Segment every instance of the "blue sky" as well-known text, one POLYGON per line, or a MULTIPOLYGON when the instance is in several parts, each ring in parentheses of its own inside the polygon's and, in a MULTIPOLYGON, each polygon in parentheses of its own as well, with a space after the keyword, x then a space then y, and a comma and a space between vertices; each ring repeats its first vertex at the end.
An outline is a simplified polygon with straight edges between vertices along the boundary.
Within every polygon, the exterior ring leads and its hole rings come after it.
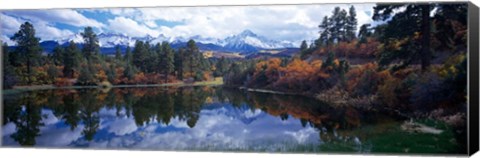
MULTIPOLYGON (((97 33, 117 33, 135 37, 142 37, 148 35, 155 37, 162 35, 169 37, 189 37, 197 35, 216 38, 224 38, 241 32, 246 29, 251 30, 256 33, 274 40, 296 42, 303 40, 311 40, 318 37, 318 25, 324 16, 330 16, 334 7, 338 6, 347 10, 352 4, 324 4, 320 5, 296 5, 250 6, 182 7, 134 8, 78 9, 27 10, 0 11, 1 29, 0 40, 12 44, 8 38, 16 32, 22 23, 29 21, 33 23, 39 37, 43 40, 58 40, 65 39, 79 32, 86 26, 92 26, 97 33)), ((358 28, 362 24, 373 22, 371 18, 373 4, 353 4, 357 10, 358 28)))

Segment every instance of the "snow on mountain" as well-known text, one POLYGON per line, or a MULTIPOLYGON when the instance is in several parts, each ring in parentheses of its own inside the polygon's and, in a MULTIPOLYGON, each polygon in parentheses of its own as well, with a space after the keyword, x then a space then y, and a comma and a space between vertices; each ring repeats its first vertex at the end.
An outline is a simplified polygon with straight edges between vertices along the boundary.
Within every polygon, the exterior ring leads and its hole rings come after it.
POLYGON ((60 44, 62 44, 72 41, 76 43, 83 43, 84 41, 82 36, 80 35, 82 34, 74 34, 72 35, 67 37, 67 38, 56 41, 60 44))
MULTIPOLYGON (((249 30, 245 30, 238 34, 230 36, 223 39, 214 38, 210 37, 205 37, 198 35, 193 36, 189 37, 168 37, 162 34, 158 35, 157 37, 153 37, 149 35, 142 37, 130 37, 124 34, 114 33, 101 33, 97 35, 99 39, 99 45, 104 48, 112 48, 117 45, 124 46, 129 46, 133 47, 136 40, 138 40, 151 43, 152 44, 160 43, 166 41, 174 44, 181 45, 187 42, 191 39, 195 40, 196 42, 210 47, 215 49, 220 48, 224 50, 239 52, 254 52, 263 49, 291 48, 295 47, 292 42, 286 41, 281 41, 271 40, 265 37, 256 34, 249 30)), ((83 39, 81 34, 75 34, 61 40, 57 40, 58 44, 63 44, 72 40, 77 43, 83 43, 83 39)))
POLYGON ((152 43, 161 43, 165 41, 168 42, 172 42, 173 38, 167 37, 165 35, 161 34, 154 39, 149 42, 152 43))
POLYGON ((266 37, 260 36, 254 33, 250 30, 244 30, 244 31, 237 35, 235 35, 225 38, 223 42, 223 46, 231 48, 238 48, 247 47, 244 45, 249 45, 258 48, 271 49, 295 47, 290 43, 281 42, 277 41, 268 39, 266 37))
POLYGON ((221 40, 216 38, 207 37, 203 37, 199 35, 195 35, 197 36, 193 36, 189 38, 192 39, 197 42, 205 44, 210 44, 221 45, 221 40))
POLYGON ((116 45, 129 46, 133 46, 136 40, 125 35, 119 34, 113 34, 107 33, 109 34, 104 33, 100 33, 99 35, 98 33, 99 45, 102 47, 115 47, 116 45))

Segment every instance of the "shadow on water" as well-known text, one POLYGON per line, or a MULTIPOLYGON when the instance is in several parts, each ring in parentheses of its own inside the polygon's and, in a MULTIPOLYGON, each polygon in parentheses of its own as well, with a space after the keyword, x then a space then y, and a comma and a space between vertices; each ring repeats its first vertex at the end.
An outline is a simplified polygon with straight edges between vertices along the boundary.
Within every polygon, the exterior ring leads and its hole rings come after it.
POLYGON ((454 132, 446 125, 434 125, 446 132, 439 134, 413 133, 402 131, 400 127, 404 120, 390 115, 372 111, 364 111, 350 107, 341 108, 330 106, 323 102, 305 97, 249 92, 234 89, 203 86, 205 87, 196 87, 128 88, 116 88, 106 91, 94 89, 85 89, 67 90, 69 89, 33 91, 3 96, 4 110, 2 132, 3 146, 14 146, 103 148, 110 149, 126 148, 132 149, 175 150, 249 151, 312 152, 406 153, 433 153, 454 154, 464 152, 462 145, 455 138, 454 132))

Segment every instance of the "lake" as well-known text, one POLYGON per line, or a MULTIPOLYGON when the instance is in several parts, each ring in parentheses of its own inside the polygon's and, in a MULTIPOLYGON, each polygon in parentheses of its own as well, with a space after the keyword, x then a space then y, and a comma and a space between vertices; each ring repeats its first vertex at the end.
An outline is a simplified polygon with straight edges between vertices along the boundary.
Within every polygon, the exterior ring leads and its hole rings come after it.
POLYGON ((432 120, 418 120, 422 123, 442 130, 442 134, 419 133, 403 131, 400 127, 406 120, 393 114, 371 110, 366 111, 350 107, 334 107, 320 101, 300 96, 279 95, 244 91, 230 88, 203 86, 191 87, 122 88, 102 89, 63 89, 30 91, 3 95, 3 103, 2 146, 13 147, 62 148, 126 149, 141 150, 177 150, 200 151, 232 151, 255 152, 348 153, 405 153, 460 154, 466 151, 465 134, 446 125, 432 120))

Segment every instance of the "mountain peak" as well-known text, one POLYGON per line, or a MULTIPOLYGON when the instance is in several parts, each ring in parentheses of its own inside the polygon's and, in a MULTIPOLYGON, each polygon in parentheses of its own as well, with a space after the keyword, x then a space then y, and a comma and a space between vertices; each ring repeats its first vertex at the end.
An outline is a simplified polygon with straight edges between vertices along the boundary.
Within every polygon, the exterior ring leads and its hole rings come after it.
POLYGON ((251 36, 256 37, 257 35, 250 30, 248 29, 247 29, 243 31, 238 35, 243 36, 251 36))

